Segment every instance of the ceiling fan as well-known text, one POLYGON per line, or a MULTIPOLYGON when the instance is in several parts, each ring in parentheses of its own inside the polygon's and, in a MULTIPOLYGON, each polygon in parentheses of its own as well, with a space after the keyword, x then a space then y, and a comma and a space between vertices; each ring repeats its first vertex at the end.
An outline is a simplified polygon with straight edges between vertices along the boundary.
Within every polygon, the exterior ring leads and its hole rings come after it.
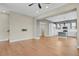
MULTIPOLYGON (((38 7, 41 9, 42 8, 41 3, 37 3, 38 7)), ((31 6, 35 4, 33 3, 32 3, 27 6, 31 6)), ((50 3, 46 3, 44 4, 48 4, 50 3)))

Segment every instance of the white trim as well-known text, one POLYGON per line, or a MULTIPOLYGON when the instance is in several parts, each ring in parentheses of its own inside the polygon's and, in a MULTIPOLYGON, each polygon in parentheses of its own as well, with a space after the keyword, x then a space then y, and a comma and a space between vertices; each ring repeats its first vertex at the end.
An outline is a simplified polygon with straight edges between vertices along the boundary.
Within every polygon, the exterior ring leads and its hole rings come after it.
POLYGON ((76 47, 79 48, 79 46, 76 47))
POLYGON ((33 38, 27 38, 19 39, 15 40, 17 39, 10 40, 10 42, 15 42, 25 40, 35 39, 39 40, 41 38, 39 37, 35 37, 33 38))
POLYGON ((40 37, 33 37, 36 39, 40 39, 40 37))
POLYGON ((15 40, 17 39, 10 40, 10 42, 15 42, 25 40, 29 40, 34 38, 25 38, 23 39, 19 39, 15 40))
POLYGON ((2 39, 4 40, 0 40, 1 41, 8 41, 8 39, 2 39))

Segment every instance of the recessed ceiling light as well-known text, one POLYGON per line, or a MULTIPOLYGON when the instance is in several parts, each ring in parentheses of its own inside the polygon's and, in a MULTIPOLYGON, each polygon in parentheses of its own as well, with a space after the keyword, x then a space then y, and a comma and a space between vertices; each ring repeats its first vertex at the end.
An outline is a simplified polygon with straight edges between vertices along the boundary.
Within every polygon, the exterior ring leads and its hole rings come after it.
POLYGON ((39 13, 39 11, 36 11, 36 13, 39 13))
POLYGON ((6 10, 2 10, 3 13, 6 13, 6 10))
POLYGON ((48 8, 48 6, 45 7, 48 8))

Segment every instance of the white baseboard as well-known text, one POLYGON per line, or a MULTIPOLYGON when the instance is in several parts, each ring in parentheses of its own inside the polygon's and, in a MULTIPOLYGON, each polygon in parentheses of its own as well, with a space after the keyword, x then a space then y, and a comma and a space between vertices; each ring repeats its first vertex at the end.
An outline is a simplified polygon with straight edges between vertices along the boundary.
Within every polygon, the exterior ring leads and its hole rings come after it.
POLYGON ((2 39, 4 40, 0 40, 1 41, 8 41, 8 39, 2 39))
POLYGON ((79 46, 76 47, 79 48, 79 46))
POLYGON ((22 39, 14 39, 9 41, 12 42, 16 42, 24 40, 29 40, 34 38, 24 38, 22 39))
POLYGON ((33 37, 36 39, 40 39, 40 37, 33 37))
MULTIPOLYGON (((35 38, 31 37, 30 38, 26 38, 16 39, 18 38, 10 40, 10 42, 15 42, 25 40, 35 39, 39 40, 37 39, 40 39, 40 37, 33 37, 35 38)), ((5 40, 0 40, 3 41, 9 40, 7 39, 5 40)))

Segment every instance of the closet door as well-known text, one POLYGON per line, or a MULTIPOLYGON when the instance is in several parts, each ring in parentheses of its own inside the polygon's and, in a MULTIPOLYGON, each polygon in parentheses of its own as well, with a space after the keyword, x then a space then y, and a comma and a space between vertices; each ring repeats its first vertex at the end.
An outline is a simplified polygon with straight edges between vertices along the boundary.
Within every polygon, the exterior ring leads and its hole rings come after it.
POLYGON ((48 24, 44 22, 40 22, 40 37, 43 33, 46 37, 48 34, 48 24))
POLYGON ((0 13, 0 41, 7 41, 8 39, 8 15, 3 13, 0 13))

